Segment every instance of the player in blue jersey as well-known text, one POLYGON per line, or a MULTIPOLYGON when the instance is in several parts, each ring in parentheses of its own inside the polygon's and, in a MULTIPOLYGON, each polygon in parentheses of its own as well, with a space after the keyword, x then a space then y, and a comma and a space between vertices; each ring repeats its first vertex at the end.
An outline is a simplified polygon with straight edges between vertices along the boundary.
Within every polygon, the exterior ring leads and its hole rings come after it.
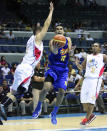
MULTIPOLYGON (((72 44, 71 39, 68 37, 66 37, 66 44, 61 48, 57 46, 59 44, 53 44, 53 40, 50 41, 49 45, 51 53, 50 52, 49 60, 48 69, 45 74, 45 77, 44 86, 40 94, 40 96, 38 104, 34 112, 33 113, 33 117, 36 118, 38 117, 41 111, 41 106, 43 101, 46 96, 47 92, 53 87, 57 92, 58 90, 56 105, 54 107, 53 111, 51 113, 51 120, 52 124, 57 124, 56 115, 58 111, 59 107, 60 103, 61 104, 64 97, 64 94, 66 90, 67 86, 68 71, 68 67, 69 53, 71 52, 71 48, 72 44)), ((64 30, 62 25, 57 25, 56 28, 55 33, 58 34, 64 35, 64 30)))

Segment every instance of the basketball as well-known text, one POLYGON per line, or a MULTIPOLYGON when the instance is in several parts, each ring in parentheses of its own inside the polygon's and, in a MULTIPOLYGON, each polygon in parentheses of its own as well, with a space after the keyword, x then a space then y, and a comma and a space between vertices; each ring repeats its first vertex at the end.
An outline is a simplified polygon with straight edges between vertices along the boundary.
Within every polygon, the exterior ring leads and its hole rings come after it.
POLYGON ((66 41, 66 40, 65 36, 61 35, 57 34, 59 35, 55 35, 53 39, 54 42, 58 44, 59 47, 63 47, 65 45, 66 41))

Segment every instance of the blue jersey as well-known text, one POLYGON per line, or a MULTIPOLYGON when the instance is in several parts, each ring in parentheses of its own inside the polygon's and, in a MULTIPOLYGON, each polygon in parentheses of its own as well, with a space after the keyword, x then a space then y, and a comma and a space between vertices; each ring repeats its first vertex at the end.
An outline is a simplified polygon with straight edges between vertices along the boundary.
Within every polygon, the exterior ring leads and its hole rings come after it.
POLYGON ((67 87, 68 71, 68 61, 69 57, 68 50, 68 41, 66 38, 66 43, 64 47, 58 49, 58 54, 55 54, 51 52, 51 54, 49 56, 49 62, 48 67, 49 67, 45 74, 45 76, 46 78, 49 74, 54 80, 53 85, 54 89, 58 91, 59 88, 63 88, 65 91, 67 87))
POLYGON ((58 49, 58 54, 55 54, 51 52, 51 54, 49 56, 49 63, 48 67, 54 67, 58 69, 59 70, 67 70, 68 68, 68 61, 69 57, 68 50, 68 41, 66 38, 66 43, 64 47, 58 49))

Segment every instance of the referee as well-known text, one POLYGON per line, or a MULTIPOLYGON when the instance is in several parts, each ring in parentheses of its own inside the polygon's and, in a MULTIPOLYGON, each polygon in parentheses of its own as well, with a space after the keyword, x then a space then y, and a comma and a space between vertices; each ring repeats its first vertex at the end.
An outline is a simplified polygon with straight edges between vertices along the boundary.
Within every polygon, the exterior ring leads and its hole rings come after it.
POLYGON ((32 88, 33 102, 33 112, 36 107, 39 99, 39 95, 43 87, 44 79, 45 79, 44 74, 44 69, 41 69, 40 66, 40 62, 39 62, 35 69, 35 71, 31 81, 31 85, 30 85, 32 88))

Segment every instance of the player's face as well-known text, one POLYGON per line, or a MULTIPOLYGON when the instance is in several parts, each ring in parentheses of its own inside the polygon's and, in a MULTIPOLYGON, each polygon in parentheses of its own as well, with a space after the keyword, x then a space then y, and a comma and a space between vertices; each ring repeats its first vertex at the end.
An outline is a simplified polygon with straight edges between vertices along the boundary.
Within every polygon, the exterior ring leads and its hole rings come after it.
POLYGON ((57 26, 55 32, 57 34, 59 34, 64 35, 64 30, 62 26, 57 26))
POLYGON ((96 54, 100 52, 100 47, 98 43, 94 43, 92 46, 92 50, 94 54, 96 54))

